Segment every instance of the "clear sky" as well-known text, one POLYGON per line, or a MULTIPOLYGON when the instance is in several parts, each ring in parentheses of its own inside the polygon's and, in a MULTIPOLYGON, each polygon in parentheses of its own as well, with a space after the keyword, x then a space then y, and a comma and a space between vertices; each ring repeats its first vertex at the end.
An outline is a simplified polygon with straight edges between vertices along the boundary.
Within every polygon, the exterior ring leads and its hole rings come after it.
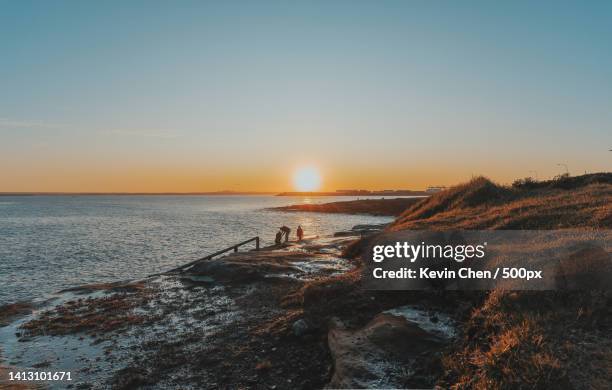
POLYGON ((292 174, 299 166, 315 166, 322 174, 324 190, 344 188, 422 188, 429 185, 458 183, 481 173, 503 183, 536 173, 543 179, 565 170, 556 164, 565 163, 572 174, 612 169, 612 57, 612 1, 588 1, 302 1, 46 1, 0 0, 0 191, 127 191, 292 190, 292 174))

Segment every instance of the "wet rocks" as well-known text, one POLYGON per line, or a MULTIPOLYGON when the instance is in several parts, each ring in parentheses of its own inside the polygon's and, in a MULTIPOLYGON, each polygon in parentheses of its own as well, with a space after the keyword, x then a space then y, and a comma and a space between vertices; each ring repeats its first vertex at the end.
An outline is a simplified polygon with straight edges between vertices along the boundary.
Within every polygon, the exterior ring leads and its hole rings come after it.
POLYGON ((6 326, 18 317, 29 314, 33 310, 33 305, 27 302, 19 302, 0 306, 0 326, 6 326))
POLYGON ((362 235, 358 232, 352 231, 339 231, 341 232, 337 232, 332 236, 337 237, 349 237, 358 236, 362 235))
POLYGON ((294 335, 298 337, 300 337, 306 334, 310 329, 310 327, 308 323, 303 319, 299 319, 292 324, 292 330, 294 335))
POLYGON ((150 298, 151 292, 143 290, 133 294, 116 293, 95 298, 90 297, 86 299, 70 300, 42 312, 20 326, 20 341, 26 341, 30 337, 45 335, 62 335, 86 332, 91 335, 121 330, 133 326, 155 321, 157 317, 134 313, 133 309, 146 305, 150 298))
POLYGON ((309 251, 295 250, 284 250, 280 251, 254 251, 242 253, 236 253, 228 256, 210 260, 204 260, 194 265, 181 276, 185 278, 201 278, 205 277, 211 279, 206 283, 217 282, 224 284, 241 284, 264 281, 269 282, 277 282, 281 279, 307 280, 344 271, 351 267, 350 263, 338 257, 325 253, 313 253, 309 251))
POLYGON ((151 384, 150 378, 150 374, 147 370, 140 368, 128 367, 121 370, 119 370, 115 376, 113 383, 113 388, 120 389, 131 389, 149 384, 151 384))
POLYGON ((258 252, 252 251, 253 252, 239 253, 216 259, 202 261, 194 265, 189 271, 190 274, 199 275, 205 275, 210 277, 216 281, 228 283, 246 283, 265 279, 270 277, 270 275, 279 275, 291 273, 297 273, 302 272, 291 264, 300 261, 304 261, 313 256, 306 253, 294 251, 288 251, 280 253, 277 251, 262 251, 258 252))
POLYGON ((445 342, 442 338, 421 328, 416 324, 402 317, 384 313, 378 315, 364 327, 355 331, 351 331, 340 328, 332 328, 328 335, 328 343, 334 362, 334 373, 328 388, 363 388, 404 387, 409 379, 411 373, 415 371, 420 356, 424 354, 432 354, 441 350, 445 342))
POLYGON ((146 290, 146 282, 142 280, 140 281, 123 281, 108 283, 98 283, 78 286, 60 290, 59 293, 70 292, 80 295, 84 295, 93 293, 97 291, 116 292, 133 293, 146 290))
POLYGON ((386 224, 361 224, 353 226, 352 229, 354 231, 365 231, 378 230, 378 231, 382 230, 388 226, 389 224, 384 223, 386 224))
POLYGON ((334 237, 363 236, 379 232, 383 230, 389 224, 362 224, 353 226, 351 230, 347 231, 342 231, 334 233, 334 237))

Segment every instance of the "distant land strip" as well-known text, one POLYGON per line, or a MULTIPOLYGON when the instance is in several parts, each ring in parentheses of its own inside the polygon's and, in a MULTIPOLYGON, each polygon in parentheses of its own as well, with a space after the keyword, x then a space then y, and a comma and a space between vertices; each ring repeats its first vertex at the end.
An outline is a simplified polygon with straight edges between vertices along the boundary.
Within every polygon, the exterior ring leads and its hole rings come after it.
POLYGON ((324 192, 282 192, 277 194, 277 196, 391 196, 389 197, 398 196, 428 196, 432 194, 426 191, 410 190, 390 190, 380 191, 358 190, 346 191, 324 192))
POLYGON ((178 196, 211 195, 265 195, 288 196, 301 196, 305 197, 324 196, 387 196, 391 197, 402 196, 428 196, 432 194, 425 191, 402 190, 384 191, 377 191, 357 190, 355 191, 325 192, 283 192, 271 191, 267 192, 247 191, 222 191, 200 192, 0 192, 0 196, 53 196, 58 195, 67 196, 90 196, 119 195, 123 196, 168 195, 178 196))
POLYGON ((39 196, 68 195, 73 196, 94 195, 98 196, 111 195, 134 196, 139 196, 150 195, 154 196, 165 195, 173 195, 180 196, 184 195, 188 196, 199 195, 274 195, 279 193, 277 192, 253 192, 243 191, 245 192, 237 191, 216 191, 212 192, 0 192, 0 196, 39 196))
POLYGON ((399 216, 409 207, 425 199, 421 197, 413 197, 411 198, 396 198, 374 199, 368 199, 349 201, 334 202, 319 204, 302 204, 279 207, 269 208, 269 210, 292 212, 316 212, 331 213, 354 214, 362 214, 380 216, 399 216))

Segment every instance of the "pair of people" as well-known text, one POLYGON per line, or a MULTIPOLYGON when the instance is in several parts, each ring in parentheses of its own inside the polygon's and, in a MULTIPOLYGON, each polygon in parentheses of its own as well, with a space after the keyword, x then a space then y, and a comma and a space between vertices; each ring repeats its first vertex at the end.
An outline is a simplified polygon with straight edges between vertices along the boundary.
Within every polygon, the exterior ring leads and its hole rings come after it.
MULTIPOLYGON (((276 235, 275 241, 276 245, 280 245, 281 242, 284 235, 285 239, 284 242, 288 242, 291 230, 289 227, 283 225, 279 229, 279 230, 276 235)), ((302 228, 300 224, 297 229, 297 233, 298 241, 300 241, 303 239, 304 233, 302 228)))

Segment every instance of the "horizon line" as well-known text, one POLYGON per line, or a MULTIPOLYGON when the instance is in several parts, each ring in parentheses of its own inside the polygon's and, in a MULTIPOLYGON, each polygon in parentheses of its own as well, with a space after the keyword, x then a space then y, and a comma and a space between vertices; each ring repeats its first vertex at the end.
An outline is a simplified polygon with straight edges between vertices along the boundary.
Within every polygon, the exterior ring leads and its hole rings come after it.
POLYGON ((109 192, 93 191, 0 191, 0 196, 21 196, 54 195, 125 195, 127 196, 132 195, 327 195, 350 196, 366 195, 370 194, 383 195, 385 194, 392 195, 399 193, 418 193, 425 192, 425 190, 408 190, 404 189, 386 190, 372 190, 360 189, 349 191, 344 190, 326 191, 234 191, 230 190, 210 191, 176 192, 171 191, 157 192, 133 192, 113 191, 109 192))
POLYGON ((207 191, 185 192, 174 192, 170 191, 164 192, 112 192, 88 191, 77 191, 73 192, 69 191, 6 191, 0 192, 0 196, 33 195, 226 195, 237 194, 235 195, 244 194, 275 194, 283 191, 207 191))

